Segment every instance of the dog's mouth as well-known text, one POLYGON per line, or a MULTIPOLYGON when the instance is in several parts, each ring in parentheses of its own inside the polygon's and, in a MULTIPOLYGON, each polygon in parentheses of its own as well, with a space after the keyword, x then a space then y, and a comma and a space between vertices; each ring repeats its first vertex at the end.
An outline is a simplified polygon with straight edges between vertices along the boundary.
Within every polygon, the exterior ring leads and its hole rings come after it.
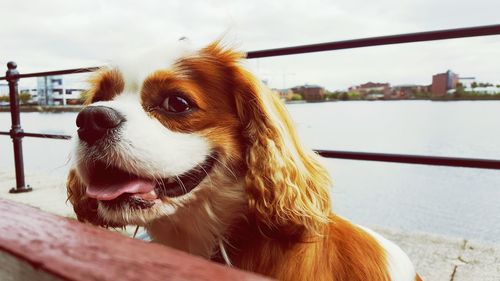
POLYGON ((140 176, 126 171, 115 166, 110 166, 103 162, 99 161, 95 162, 89 169, 90 180, 86 192, 88 197, 96 199, 108 207, 118 207, 126 203, 131 207, 144 209, 152 206, 163 198, 168 197, 172 198, 184 195, 190 192, 200 184, 211 171, 215 163, 217 155, 213 153, 207 157, 203 163, 192 169, 180 175, 168 178, 149 178, 140 176))

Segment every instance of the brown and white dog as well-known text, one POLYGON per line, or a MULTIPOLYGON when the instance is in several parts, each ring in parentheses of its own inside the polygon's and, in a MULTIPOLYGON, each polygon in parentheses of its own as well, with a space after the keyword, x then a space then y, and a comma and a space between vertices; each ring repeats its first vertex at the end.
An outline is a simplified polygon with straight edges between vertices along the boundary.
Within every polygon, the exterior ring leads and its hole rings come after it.
POLYGON ((318 156, 299 142, 291 120, 283 104, 239 63, 244 55, 214 43, 202 49, 183 54, 171 61, 158 57, 151 57, 115 67, 103 68, 94 75, 87 105, 77 116, 78 134, 73 155, 74 163, 68 179, 68 195, 79 220, 102 226, 140 225, 145 227, 152 240, 190 253, 283 280, 393 280, 404 281, 419 280, 411 262, 400 248, 372 231, 353 224, 332 213, 329 192, 331 179, 318 160, 318 156))

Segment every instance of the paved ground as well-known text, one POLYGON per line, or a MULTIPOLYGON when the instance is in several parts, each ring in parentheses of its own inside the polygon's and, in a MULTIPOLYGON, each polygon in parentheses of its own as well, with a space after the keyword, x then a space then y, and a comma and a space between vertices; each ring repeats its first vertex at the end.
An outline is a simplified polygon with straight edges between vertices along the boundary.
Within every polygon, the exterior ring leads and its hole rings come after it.
POLYGON ((483 243, 457 238, 451 238, 438 235, 419 233, 404 233, 400 231, 383 229, 373 227, 379 232, 397 244, 410 256, 423 280, 467 281, 500 281, 500 245, 495 245, 483 243))
POLYGON ((42 174, 31 174, 26 177, 26 183, 33 187, 34 191, 25 193, 13 194, 8 193, 10 189, 15 186, 15 174, 0 171, 0 198, 8 199, 34 206, 46 211, 63 216, 70 217, 75 217, 71 205, 66 203, 66 196, 65 179, 53 176, 50 177, 42 174))
MULTIPOLYGON (((383 229, 376 227, 371 227, 399 245, 410 257, 421 275, 425 281, 500 281, 500 245, 493 245, 457 238, 452 238, 422 233, 407 233, 396 230, 383 229)), ((42 174, 36 175, 28 175, 26 181, 35 188, 33 192, 20 194, 11 194, 7 191, 15 185, 15 178, 12 173, 0 172, 0 197, 31 205, 52 213, 68 217, 74 217, 72 209, 66 202, 65 179, 50 177, 42 174)), ((133 230, 129 229, 129 233, 133 230)))

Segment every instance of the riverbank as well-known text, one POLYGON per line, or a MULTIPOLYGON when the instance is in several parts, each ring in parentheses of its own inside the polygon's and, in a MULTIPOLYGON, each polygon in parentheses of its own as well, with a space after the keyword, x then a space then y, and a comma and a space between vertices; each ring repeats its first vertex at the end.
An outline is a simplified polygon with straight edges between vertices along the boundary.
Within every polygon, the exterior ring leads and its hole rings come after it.
POLYGON ((414 99, 387 99, 389 100, 381 99, 363 99, 341 100, 332 100, 310 101, 301 100, 289 101, 285 101, 285 104, 304 104, 319 103, 342 102, 376 102, 374 101, 381 102, 391 102, 412 101, 416 101, 414 102, 420 101, 443 102, 449 102, 472 101, 496 101, 500 100, 500 98, 442 98, 431 98, 433 99, 425 98, 427 99, 421 98, 416 98, 414 99))
POLYGON ((485 96, 481 96, 475 97, 467 96, 459 97, 449 96, 437 97, 429 99, 427 100, 436 101, 496 101, 500 100, 500 95, 487 95, 485 96))
MULTIPOLYGON (((432 281, 450 280, 455 281, 472 281, 476 280, 487 281, 495 281, 500 280, 500 245, 490 244, 453 237, 449 237, 425 233, 413 233, 405 231, 370 226, 374 229, 400 246, 409 256, 423 280, 432 281)), ((55 214, 71 218, 75 217, 71 207, 66 201, 65 178, 60 176, 49 176, 41 174, 28 174, 25 180, 33 186, 34 190, 30 193, 12 194, 7 192, 15 183, 14 172, 0 172, 0 198, 6 199, 30 205, 55 214)))
MULTIPOLYGON (((366 101, 433 101, 439 102, 446 101, 496 101, 500 100, 500 96, 482 96, 480 97, 450 97, 428 98, 400 99, 355 99, 343 100, 339 99, 325 100, 312 101, 300 100, 295 100, 285 101, 286 104, 293 104, 316 103, 334 102, 353 101, 363 102, 366 101)), ((79 112, 83 107, 83 105, 50 106, 28 105, 20 105, 20 112, 37 112, 50 113, 73 112, 79 112)), ((0 112, 10 112, 10 106, 0 106, 0 112)))

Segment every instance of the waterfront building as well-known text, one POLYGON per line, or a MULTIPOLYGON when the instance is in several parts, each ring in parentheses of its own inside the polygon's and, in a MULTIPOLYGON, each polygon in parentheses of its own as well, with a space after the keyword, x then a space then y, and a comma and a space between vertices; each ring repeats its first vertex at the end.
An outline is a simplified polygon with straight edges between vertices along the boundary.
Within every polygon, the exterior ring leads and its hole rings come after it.
POLYGON ((64 105, 78 105, 82 103, 81 100, 81 98, 82 94, 87 90, 83 89, 79 89, 72 88, 68 89, 65 89, 64 94, 65 92, 64 98, 60 98, 62 99, 59 101, 63 102, 64 105))
POLYGON ((286 101, 291 100, 293 95, 293 91, 290 89, 272 89, 272 91, 277 91, 279 94, 280 99, 286 101))
POLYGON ((430 85, 423 85, 407 84, 403 84, 401 85, 395 85, 391 87, 390 96, 389 96, 385 98, 396 99, 410 99, 415 98, 418 93, 428 93, 430 90, 430 85))
POLYGON ((7 83, 0 83, 0 96, 8 95, 9 93, 9 88, 7 83))
POLYGON ((306 101, 321 101, 325 99, 325 91, 323 87, 316 85, 311 85, 305 84, 305 85, 293 87, 291 90, 293 93, 297 93, 301 95, 306 101))
POLYGON ((19 94, 28 94, 31 98, 26 102, 29 104, 38 104, 38 92, 36 88, 22 87, 20 87, 19 90, 19 94))
POLYGON ((452 90, 456 89, 457 85, 459 82, 459 78, 458 74, 455 73, 450 70, 446 72, 433 75, 432 80, 431 91, 432 97, 442 97, 446 95, 450 90, 452 90))
POLYGON ((63 80, 62 76, 47 76, 43 77, 37 77, 37 89, 38 105, 55 105, 54 100, 54 96, 58 94, 63 94, 63 80))
MULTIPOLYGON (((9 96, 9 89, 8 84, 0 83, 0 97, 5 96, 9 96)), ((0 100, 0 106, 8 106, 9 104, 9 102, 4 100, 0 100)))
POLYGON ((3 84, 5 83, 0 83, 0 96, 8 96, 9 94, 9 88, 7 83, 3 84))
POLYGON ((493 95, 500 94, 500 87, 493 86, 481 87, 470 87, 470 86, 464 88, 464 92, 471 93, 482 94, 486 94, 493 95))
POLYGON ((77 89, 71 88, 67 89, 64 87, 63 78, 62 76, 47 76, 45 77, 39 77, 37 81, 36 97, 39 105, 69 105, 80 104, 80 98, 81 94, 86 90, 82 89, 77 89))
POLYGON ((383 95, 385 97, 384 98, 389 96, 391 91, 390 90, 390 84, 388 83, 384 83, 369 82, 355 86, 348 88, 349 92, 357 92, 362 96, 360 97, 364 98, 368 95, 370 95, 370 97, 383 95))

